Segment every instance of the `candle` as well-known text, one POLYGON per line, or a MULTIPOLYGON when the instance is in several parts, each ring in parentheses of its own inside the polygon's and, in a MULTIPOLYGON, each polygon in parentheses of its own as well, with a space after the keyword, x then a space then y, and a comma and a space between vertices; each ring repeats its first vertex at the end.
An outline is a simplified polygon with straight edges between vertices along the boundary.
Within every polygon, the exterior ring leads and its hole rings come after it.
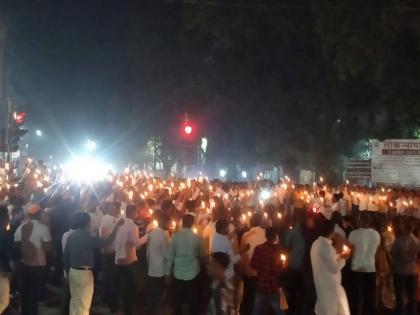
POLYGON ((350 248, 346 245, 343 245, 343 253, 349 253, 350 252, 350 248))
POLYGON ((282 214, 281 213, 277 213, 277 216, 280 220, 282 218, 282 214))
POLYGON ((197 234, 198 232, 197 228, 193 227, 192 230, 194 234, 197 234))
POLYGON ((393 230, 392 226, 390 225, 387 226, 387 231, 390 232, 394 231, 393 230))
POLYGON ((287 258, 288 257, 284 254, 281 254, 280 257, 281 262, 284 264, 286 262, 287 258))

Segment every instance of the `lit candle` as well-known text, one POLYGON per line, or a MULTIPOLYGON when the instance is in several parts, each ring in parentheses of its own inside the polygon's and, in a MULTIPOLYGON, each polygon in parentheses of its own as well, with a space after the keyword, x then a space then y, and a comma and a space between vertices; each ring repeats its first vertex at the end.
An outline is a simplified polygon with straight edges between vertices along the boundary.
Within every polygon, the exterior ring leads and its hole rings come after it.
POLYGON ((277 213, 277 216, 280 220, 282 218, 282 214, 281 213, 277 213))
POLYGON ((198 232, 197 228, 193 227, 192 230, 194 234, 197 234, 198 232))
POLYGON ((349 253, 350 252, 350 248, 346 245, 343 245, 343 253, 349 253))
POLYGON ((387 231, 390 232, 394 231, 393 230, 392 226, 390 225, 387 226, 387 231))
POLYGON ((287 260, 287 256, 285 254, 281 254, 280 257, 280 259, 283 265, 287 260))

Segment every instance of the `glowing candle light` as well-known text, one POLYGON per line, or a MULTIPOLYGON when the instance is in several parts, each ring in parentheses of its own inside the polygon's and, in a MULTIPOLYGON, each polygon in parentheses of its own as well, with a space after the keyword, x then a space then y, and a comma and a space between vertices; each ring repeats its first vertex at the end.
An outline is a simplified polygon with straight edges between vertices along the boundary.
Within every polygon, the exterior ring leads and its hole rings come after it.
POLYGON ((281 254, 280 257, 281 262, 284 264, 287 260, 287 256, 285 254, 281 254))
POLYGON ((349 253, 350 252, 350 248, 346 245, 343 245, 343 253, 349 253))
POLYGON ((281 213, 277 213, 278 220, 279 219, 283 218, 282 217, 282 214, 281 213))
POLYGON ((388 225, 387 228, 388 233, 389 232, 393 232, 393 229, 391 225, 388 225))
POLYGON ((194 234, 197 234, 198 232, 197 228, 193 227, 192 230, 194 234))

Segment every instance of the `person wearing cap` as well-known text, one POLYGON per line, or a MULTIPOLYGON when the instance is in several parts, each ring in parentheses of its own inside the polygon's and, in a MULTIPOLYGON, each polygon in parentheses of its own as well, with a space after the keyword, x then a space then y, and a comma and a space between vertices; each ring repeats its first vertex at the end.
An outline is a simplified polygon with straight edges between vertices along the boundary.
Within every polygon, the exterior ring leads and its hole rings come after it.
POLYGON ((94 288, 94 281, 92 272, 94 264, 94 253, 96 249, 103 248, 111 244, 114 240, 119 227, 124 223, 123 218, 116 222, 111 233, 105 240, 91 235, 89 230, 90 224, 90 217, 88 213, 80 212, 75 215, 77 230, 70 235, 67 241, 64 251, 64 265, 68 276, 71 296, 70 305, 70 315, 88 315, 92 300, 94 288))
POLYGON ((46 258, 46 252, 51 249, 51 235, 49 227, 41 222, 42 213, 41 208, 38 204, 31 204, 27 209, 29 220, 18 227, 14 235, 14 240, 21 252, 22 258, 22 266, 21 303, 23 315, 29 314, 34 315, 38 315, 38 304, 41 300, 44 289, 47 263, 46 258))

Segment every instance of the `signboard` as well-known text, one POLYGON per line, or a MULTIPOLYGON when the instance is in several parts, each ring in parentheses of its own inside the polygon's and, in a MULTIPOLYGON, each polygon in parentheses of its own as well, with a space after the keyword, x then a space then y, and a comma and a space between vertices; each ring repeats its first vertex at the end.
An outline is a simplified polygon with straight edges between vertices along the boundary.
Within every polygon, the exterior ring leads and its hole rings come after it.
POLYGON ((371 160, 351 160, 347 162, 346 167, 345 173, 346 175, 346 179, 351 180, 362 180, 360 179, 366 180, 371 179, 371 160))
POLYGON ((371 155, 372 159, 372 181, 375 183, 380 183, 405 186, 420 187, 420 139, 392 139, 381 142, 377 140, 372 140, 372 151, 371 155))
POLYGON ((300 175, 299 182, 301 185, 312 185, 315 180, 315 172, 308 170, 301 169, 300 171, 300 175))

